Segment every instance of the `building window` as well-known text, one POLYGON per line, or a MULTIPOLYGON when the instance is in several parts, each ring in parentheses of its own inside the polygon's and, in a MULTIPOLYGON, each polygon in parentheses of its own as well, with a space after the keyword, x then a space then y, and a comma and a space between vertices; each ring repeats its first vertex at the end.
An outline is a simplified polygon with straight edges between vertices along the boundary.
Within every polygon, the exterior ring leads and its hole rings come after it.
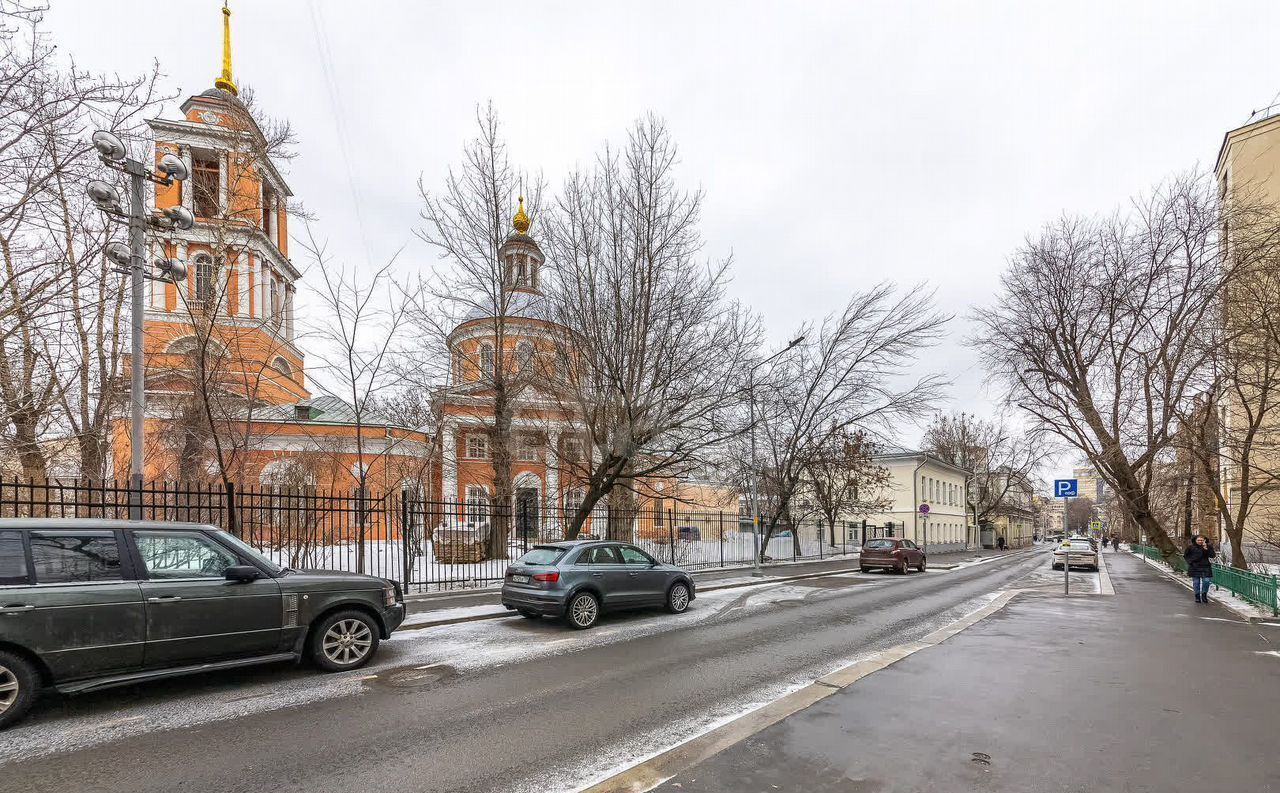
POLYGON ((534 353, 534 348, 532 343, 527 341, 520 341, 516 347, 516 352, 518 369, 521 374, 525 374, 530 371, 534 353))
POLYGON ((472 527, 488 524, 490 513, 490 497, 486 487, 479 485, 469 485, 466 489, 466 507, 465 511, 467 524, 472 527))
POLYGON ((577 462, 585 459, 583 442, 581 438, 575 437, 569 437, 564 440, 564 457, 570 461, 577 462))
POLYGON ((216 281, 216 273, 213 259, 206 254, 200 254, 195 257, 194 297, 197 302, 203 303, 213 301, 216 281))
POLYGON ((480 368, 483 375, 492 375, 494 368, 494 348, 492 344, 484 343, 480 347, 480 368))
POLYGON ((292 369, 288 362, 282 357, 278 356, 272 360, 272 367, 285 376, 291 378, 293 374, 292 369))
POLYGON ((466 457, 473 459, 485 459, 489 457, 488 438, 486 434, 478 432, 472 432, 467 434, 466 439, 466 457))
POLYGON ((653 501, 653 523, 655 527, 659 527, 664 526, 665 512, 665 500, 661 498, 655 498, 653 501))
POLYGON ((197 157, 193 155, 191 176, 187 182, 191 185, 194 214, 199 217, 212 218, 220 216, 220 164, 217 156, 197 157))
POLYGON ((452 356, 452 373, 454 384, 460 384, 463 380, 463 357, 461 351, 455 349, 452 356))
POLYGON ((530 435, 521 435, 517 437, 517 446, 516 453, 517 459, 521 461, 534 462, 538 461, 541 445, 535 437, 530 435))
POLYGON ((584 501, 585 495, 584 491, 579 488, 575 488, 568 491, 565 495, 564 506, 566 517, 572 519, 581 508, 584 501))

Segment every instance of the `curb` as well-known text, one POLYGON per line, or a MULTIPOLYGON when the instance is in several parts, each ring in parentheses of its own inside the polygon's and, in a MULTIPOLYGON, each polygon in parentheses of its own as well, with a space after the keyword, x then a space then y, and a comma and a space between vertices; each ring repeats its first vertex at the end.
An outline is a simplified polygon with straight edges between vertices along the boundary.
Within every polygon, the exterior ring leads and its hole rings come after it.
POLYGON ((989 604, 915 641, 896 646, 836 670, 799 689, 651 757, 593 784, 577 789, 577 793, 640 793, 651 790, 669 779, 780 721, 921 650, 936 646, 1001 609, 1021 592, 1015 589, 1001 593, 989 604))

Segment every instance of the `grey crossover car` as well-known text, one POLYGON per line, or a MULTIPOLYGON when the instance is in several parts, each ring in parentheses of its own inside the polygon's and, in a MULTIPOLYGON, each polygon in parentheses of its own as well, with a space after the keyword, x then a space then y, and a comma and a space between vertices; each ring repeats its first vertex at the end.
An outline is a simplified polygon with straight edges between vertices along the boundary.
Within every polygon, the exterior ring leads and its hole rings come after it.
POLYGON ((688 573, 677 566, 661 563, 634 545, 614 541, 580 540, 537 545, 510 565, 505 577, 501 597, 505 607, 531 619, 543 616, 563 617, 572 628, 581 629, 592 628, 603 611, 663 606, 672 613, 684 613, 695 596, 695 586, 688 573))
POLYGON ((0 519, 0 728, 21 718, 41 688, 73 693, 210 670, 308 658, 325 671, 345 671, 364 665, 404 619, 404 601, 395 583, 371 576, 339 572, 304 572, 280 567, 234 537, 210 525, 82 519, 0 519))

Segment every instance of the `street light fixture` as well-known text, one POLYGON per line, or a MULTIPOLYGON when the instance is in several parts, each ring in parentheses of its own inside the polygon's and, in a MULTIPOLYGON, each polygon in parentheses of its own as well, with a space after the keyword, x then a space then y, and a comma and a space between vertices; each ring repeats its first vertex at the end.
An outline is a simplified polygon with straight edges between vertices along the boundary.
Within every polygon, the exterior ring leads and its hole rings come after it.
POLYGON ((105 160, 116 162, 126 159, 127 151, 121 140, 115 134, 105 131, 95 131, 91 138, 94 147, 105 160))
POLYGON ((130 158, 121 138, 110 132, 97 130, 90 138, 104 165, 129 176, 129 204, 127 212, 123 209, 119 191, 112 185, 101 180, 91 180, 86 187, 86 193, 101 211, 129 226, 128 243, 114 242, 106 247, 105 256, 131 279, 131 405, 130 520, 142 519, 141 495, 144 457, 144 409, 145 405, 143 345, 144 281, 148 279, 175 282, 186 278, 185 265, 170 259, 158 260, 153 268, 148 268, 145 256, 145 233, 148 225, 162 230, 189 229, 195 223, 191 212, 179 206, 165 210, 162 217, 149 217, 146 212, 143 187, 147 181, 166 186, 187 179, 190 170, 181 159, 171 154, 162 157, 155 173, 138 160, 130 158))
POLYGON ((750 432, 751 482, 753 537, 755 546, 753 558, 752 577, 762 577, 761 557, 764 550, 761 546, 761 526, 759 504, 758 466, 756 444, 754 381, 755 371, 762 366, 778 358, 803 342, 806 336, 802 334, 789 342, 785 348, 749 367, 748 393, 750 416, 749 428, 750 432))

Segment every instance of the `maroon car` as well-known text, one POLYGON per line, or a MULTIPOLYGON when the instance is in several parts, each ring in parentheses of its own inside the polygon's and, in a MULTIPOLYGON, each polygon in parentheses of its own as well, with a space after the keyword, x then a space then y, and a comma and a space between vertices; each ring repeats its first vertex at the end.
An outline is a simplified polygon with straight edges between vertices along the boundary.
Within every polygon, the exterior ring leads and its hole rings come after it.
POLYGON ((869 540, 861 547, 859 560, 862 573, 869 572, 874 569, 890 569, 902 574, 907 574, 912 567, 924 573, 927 562, 925 551, 910 540, 891 538, 869 540))

